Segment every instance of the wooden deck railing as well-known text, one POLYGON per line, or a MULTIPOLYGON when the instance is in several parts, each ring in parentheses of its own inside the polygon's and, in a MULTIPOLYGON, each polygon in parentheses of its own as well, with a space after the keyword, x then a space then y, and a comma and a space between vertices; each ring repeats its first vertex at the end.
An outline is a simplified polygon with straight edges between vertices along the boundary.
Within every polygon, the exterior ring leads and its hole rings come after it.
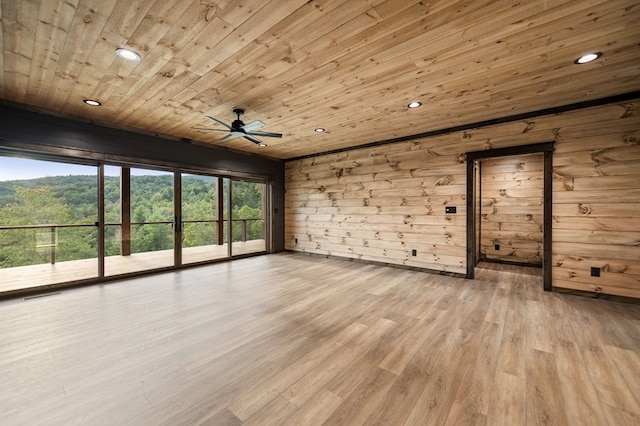
MULTIPOLYGON (((50 263, 54 265, 56 261, 57 233, 57 229, 72 228, 77 228, 98 227, 98 222, 91 224, 53 224, 31 225, 22 225, 0 226, 0 231, 11 230, 42 230, 49 229, 50 236, 45 243, 41 242, 36 245, 37 248, 49 248, 50 258, 50 263)), ((241 222, 241 242, 247 242, 247 221, 262 221, 262 218, 255 219, 232 219, 232 222, 241 222)), ((154 221, 152 222, 131 222, 131 225, 157 225, 161 224, 174 225, 173 221, 154 221)), ((219 220, 182 220, 182 225, 189 223, 210 223, 217 224, 219 220)), ((106 223, 105 226, 122 226, 122 223, 106 223)), ((229 220, 224 219, 223 225, 229 220)))
POLYGON ((30 230, 47 229, 49 230, 50 236, 47 243, 43 243, 43 242, 36 244, 36 248, 49 248, 50 252, 50 263, 55 265, 56 259, 57 238, 56 237, 58 229, 69 228, 96 227, 97 223, 93 224, 53 224, 31 225, 22 225, 0 226, 0 231, 9 230, 30 230))

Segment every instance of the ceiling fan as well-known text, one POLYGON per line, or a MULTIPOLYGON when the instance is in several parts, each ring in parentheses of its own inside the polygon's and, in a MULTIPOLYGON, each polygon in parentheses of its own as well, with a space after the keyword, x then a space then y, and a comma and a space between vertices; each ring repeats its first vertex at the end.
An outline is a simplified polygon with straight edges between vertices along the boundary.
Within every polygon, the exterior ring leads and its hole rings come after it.
POLYGON ((209 128, 192 127, 195 130, 220 131, 230 132, 220 140, 223 141, 235 137, 243 137, 261 147, 265 147, 268 146, 255 136, 281 138, 283 134, 270 132, 254 131, 266 124, 259 120, 257 120, 245 125, 243 121, 239 118, 245 113, 244 109, 236 108, 232 111, 238 117, 229 125, 222 121, 211 116, 205 115, 206 118, 225 127, 228 130, 209 128))

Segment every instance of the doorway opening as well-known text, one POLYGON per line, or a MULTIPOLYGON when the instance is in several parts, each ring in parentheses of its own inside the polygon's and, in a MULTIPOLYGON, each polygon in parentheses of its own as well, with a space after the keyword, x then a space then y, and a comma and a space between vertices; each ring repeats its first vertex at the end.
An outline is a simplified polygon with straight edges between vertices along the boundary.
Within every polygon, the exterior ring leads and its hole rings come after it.
POLYGON ((554 142, 538 144, 471 152, 466 153, 467 163, 467 269, 466 278, 473 279, 475 275, 475 269, 479 262, 496 262, 507 264, 541 266, 542 270, 544 291, 552 290, 551 276, 552 182, 552 157, 554 142), (518 169, 523 172, 528 168, 532 172, 526 176, 524 187, 521 179, 517 178, 518 169), (504 213, 509 204, 516 205, 509 209, 513 216, 506 220, 504 213), (536 200, 542 197, 542 205, 536 208, 536 200), (511 167, 511 182, 509 182, 509 172, 505 173, 511 167), (536 190, 535 186, 542 185, 542 191, 536 190), (504 180, 495 185, 494 180, 504 180), (534 166, 541 159, 539 166, 534 166), (513 196, 510 202, 508 195, 513 196))

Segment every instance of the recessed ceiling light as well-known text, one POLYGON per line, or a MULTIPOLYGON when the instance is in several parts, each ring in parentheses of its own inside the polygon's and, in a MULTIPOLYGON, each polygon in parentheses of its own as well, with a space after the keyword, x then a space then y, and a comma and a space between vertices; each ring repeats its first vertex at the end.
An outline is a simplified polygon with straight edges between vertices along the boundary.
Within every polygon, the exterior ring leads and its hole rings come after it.
POLYGON ((267 147, 267 144, 263 143, 259 143, 258 146, 261 147, 267 147))
POLYGON ((317 128, 313 131, 320 133, 325 132, 325 129, 323 128, 317 128))
POLYGON ((116 54, 120 57, 126 60, 131 61, 137 62, 141 60, 141 58, 139 54, 132 50, 125 48, 120 48, 116 49, 116 54))
POLYGON ((594 61, 603 55, 602 54, 601 52, 592 52, 583 55, 578 58, 574 61, 574 63, 579 64, 585 64, 594 61))
POLYGON ((422 104, 422 103, 418 101, 413 101, 415 102, 412 102, 407 105, 409 109, 410 108, 417 108, 421 106, 422 104))
POLYGON ((88 105, 93 106, 100 106, 102 105, 101 102, 98 101, 93 99, 84 99, 83 102, 88 105))

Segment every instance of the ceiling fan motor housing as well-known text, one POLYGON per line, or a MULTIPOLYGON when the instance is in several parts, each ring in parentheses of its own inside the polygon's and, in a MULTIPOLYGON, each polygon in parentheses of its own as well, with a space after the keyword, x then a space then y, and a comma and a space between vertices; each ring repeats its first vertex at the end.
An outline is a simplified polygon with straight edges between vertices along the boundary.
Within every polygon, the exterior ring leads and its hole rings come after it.
POLYGON ((240 116, 241 116, 245 113, 244 109, 238 108, 233 108, 233 113, 237 115, 237 119, 233 121, 231 126, 233 129, 240 130, 244 125, 243 121, 240 120, 240 116))

